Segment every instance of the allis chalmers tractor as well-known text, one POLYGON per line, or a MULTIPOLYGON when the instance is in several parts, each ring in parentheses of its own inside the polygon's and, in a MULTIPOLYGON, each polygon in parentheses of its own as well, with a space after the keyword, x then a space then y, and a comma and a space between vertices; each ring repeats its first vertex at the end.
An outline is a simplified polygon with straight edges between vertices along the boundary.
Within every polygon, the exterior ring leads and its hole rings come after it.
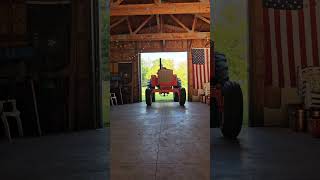
POLYGON ((181 87, 181 81, 177 76, 176 74, 173 74, 173 70, 164 68, 162 65, 161 58, 160 61, 160 69, 158 70, 157 75, 151 75, 151 78, 148 84, 148 88, 145 90, 145 94, 146 104, 151 107, 152 102, 155 102, 155 93, 158 93, 165 96, 171 92, 173 93, 174 97, 174 101, 179 103, 183 107, 186 101, 186 89, 181 87))
POLYGON ((233 81, 229 81, 227 61, 225 55, 214 51, 213 43, 211 40, 211 59, 215 59, 211 65, 211 69, 213 69, 211 76, 211 87, 210 116, 210 124, 211 128, 220 127, 222 133, 224 137, 233 139, 237 137, 240 132, 242 127, 243 115, 243 96, 242 91, 239 84, 233 81))

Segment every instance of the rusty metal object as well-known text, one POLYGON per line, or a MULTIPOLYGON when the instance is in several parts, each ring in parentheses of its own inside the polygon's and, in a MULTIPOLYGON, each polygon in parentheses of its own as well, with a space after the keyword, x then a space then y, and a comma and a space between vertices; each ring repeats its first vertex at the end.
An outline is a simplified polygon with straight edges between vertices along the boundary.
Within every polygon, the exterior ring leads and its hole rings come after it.
POLYGON ((311 133, 313 137, 320 138, 320 110, 313 110, 311 113, 311 118, 309 122, 310 128, 311 133))
POLYGON ((296 115, 297 131, 304 132, 306 129, 306 121, 305 110, 301 108, 299 108, 298 110, 297 108, 296 115))

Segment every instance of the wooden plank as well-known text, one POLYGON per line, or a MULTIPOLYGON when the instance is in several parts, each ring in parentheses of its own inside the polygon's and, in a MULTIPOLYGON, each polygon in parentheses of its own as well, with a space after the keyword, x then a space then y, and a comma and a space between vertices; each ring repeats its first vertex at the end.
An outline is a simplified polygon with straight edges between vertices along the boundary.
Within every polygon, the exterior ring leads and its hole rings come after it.
POLYGON ((197 14, 196 17, 209 24, 210 24, 210 20, 202 16, 197 14))
POLYGON ((193 33, 195 30, 196 25, 197 21, 197 17, 195 15, 194 18, 192 28, 193 33))
POLYGON ((112 35, 111 37, 111 41, 145 41, 164 40, 179 40, 198 39, 210 39, 210 32, 190 32, 186 33, 160 33, 140 34, 134 34, 116 35, 112 35))
POLYGON ((160 15, 156 15, 157 24, 157 28, 159 32, 161 28, 160 19, 160 15))
POLYGON ((150 15, 137 29, 132 33, 134 34, 138 33, 150 20, 151 18, 152 20, 153 15, 150 15))
POLYGON ((124 1, 122 0, 118 0, 115 2, 111 4, 114 6, 118 6, 124 1))
POLYGON ((130 21, 129 22, 129 17, 126 18, 128 26, 128 28, 131 35, 133 33, 130 21))
POLYGON ((122 16, 141 15, 145 15, 166 14, 195 14, 206 13, 210 13, 210 4, 211 3, 207 2, 202 3, 196 2, 192 3, 172 3, 150 4, 129 4, 125 5, 113 6, 110 9, 110 16, 122 16))
POLYGON ((184 29, 188 32, 192 31, 187 27, 178 19, 173 15, 171 13, 170 17, 178 24, 184 29))
POLYGON ((262 67, 260 66, 263 64, 264 58, 259 58, 261 55, 264 49, 263 45, 264 41, 263 37, 264 37, 263 13, 263 9, 262 1, 249 0, 248 4, 249 18, 249 62, 250 66, 249 77, 249 82, 251 82, 249 88, 250 95, 249 100, 250 109, 249 110, 249 126, 251 127, 264 126, 264 96, 265 92, 264 81, 264 75, 260 75, 261 72, 259 72, 262 67))
POLYGON ((111 29, 116 26, 123 22, 123 21, 127 19, 127 17, 124 17, 120 19, 111 25, 110 28, 111 29))

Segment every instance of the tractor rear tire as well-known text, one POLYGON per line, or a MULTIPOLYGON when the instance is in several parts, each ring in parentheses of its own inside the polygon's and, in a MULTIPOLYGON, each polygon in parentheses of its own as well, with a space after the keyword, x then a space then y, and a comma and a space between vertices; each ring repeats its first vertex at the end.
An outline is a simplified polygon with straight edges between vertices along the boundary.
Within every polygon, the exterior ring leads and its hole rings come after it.
POLYGON ((184 105, 186 101, 186 92, 185 88, 181 88, 180 93, 179 102, 180 106, 184 106, 184 105))
POLYGON ((228 67, 227 60, 225 55, 221 53, 215 52, 215 70, 215 74, 213 82, 214 85, 219 84, 223 85, 225 82, 229 81, 228 67))
POLYGON ((151 106, 152 102, 152 96, 151 89, 146 89, 145 92, 145 97, 147 106, 151 106))
POLYGON ((220 126, 221 131, 224 137, 231 139, 235 139, 239 134, 241 130, 242 126, 243 118, 243 96, 241 88, 239 84, 235 82, 227 81, 224 85, 222 91, 222 92, 224 99, 224 111, 221 119, 220 126))
POLYGON ((174 102, 179 102, 179 98, 178 93, 174 92, 173 94, 174 98, 174 102))

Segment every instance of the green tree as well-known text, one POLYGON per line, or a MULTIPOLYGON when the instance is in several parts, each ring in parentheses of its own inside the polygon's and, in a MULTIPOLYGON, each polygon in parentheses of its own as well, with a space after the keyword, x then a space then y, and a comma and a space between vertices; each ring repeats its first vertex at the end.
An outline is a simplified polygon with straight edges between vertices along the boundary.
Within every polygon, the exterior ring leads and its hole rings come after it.
MULTIPOLYGON (((147 82, 149 79, 150 81, 151 75, 156 75, 160 67, 160 59, 157 59, 149 62, 150 67, 145 69, 146 71, 145 76, 144 74, 142 82, 147 82)), ((162 63, 163 67, 166 67, 168 69, 173 69, 174 71, 174 63, 172 59, 162 59, 162 63)), ((147 63, 142 66, 144 66, 148 65, 148 61, 147 63)), ((145 62, 146 62, 146 60, 142 61, 145 62)))
MULTIPOLYGON (((144 101, 145 93, 145 89, 147 85, 147 84, 151 77, 151 75, 156 75, 160 67, 160 64, 159 59, 149 60, 151 59, 142 59, 141 73, 142 81, 142 98, 144 101)), ((183 87, 187 88, 188 83, 187 82, 187 63, 185 62, 181 62, 176 67, 173 59, 162 59, 162 66, 168 69, 172 69, 175 75, 176 73, 177 77, 181 79, 183 87)), ((165 97, 161 96, 157 93, 156 96, 157 101, 172 101, 173 99, 173 94, 171 93, 170 95, 165 97)))

